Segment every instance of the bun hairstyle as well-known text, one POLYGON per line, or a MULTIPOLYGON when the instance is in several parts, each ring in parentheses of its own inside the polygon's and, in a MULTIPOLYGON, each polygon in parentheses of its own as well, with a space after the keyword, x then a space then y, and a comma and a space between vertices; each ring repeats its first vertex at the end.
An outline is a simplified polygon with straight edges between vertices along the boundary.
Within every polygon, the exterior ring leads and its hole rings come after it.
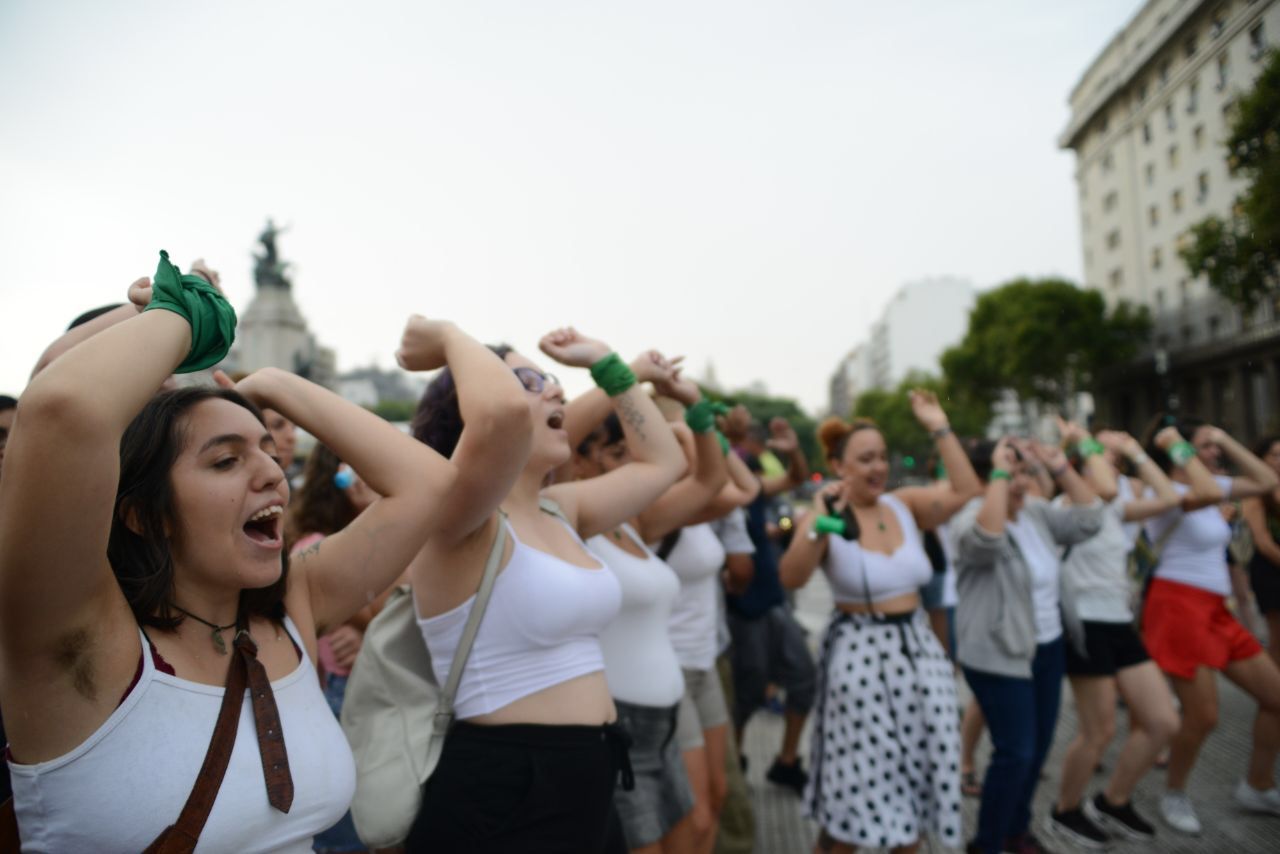
POLYGON ((832 416, 824 420, 818 427, 817 434, 827 459, 832 460, 841 459, 849 438, 856 433, 869 429, 878 430, 878 425, 870 419, 864 418, 855 418, 850 423, 838 417, 832 416))

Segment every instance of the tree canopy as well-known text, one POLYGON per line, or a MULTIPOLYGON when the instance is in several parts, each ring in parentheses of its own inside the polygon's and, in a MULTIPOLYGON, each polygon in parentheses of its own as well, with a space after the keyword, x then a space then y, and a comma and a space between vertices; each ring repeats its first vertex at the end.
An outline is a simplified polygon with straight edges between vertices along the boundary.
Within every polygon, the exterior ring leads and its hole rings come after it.
POLYGON ((872 389, 859 395, 854 405, 852 416, 874 420, 883 435, 891 453, 900 456, 906 469, 924 475, 923 466, 933 448, 933 442, 914 417, 908 395, 912 389, 923 388, 934 392, 949 416, 950 423, 956 434, 962 437, 982 436, 991 417, 990 407, 986 403, 953 393, 944 379, 926 373, 912 372, 893 390, 872 389), (914 465, 906 465, 906 460, 912 460, 914 465))
POLYGON ((1226 145, 1230 174, 1247 178, 1250 186, 1235 201, 1229 217, 1210 216, 1191 226, 1178 250, 1192 276, 1205 275, 1210 287, 1246 311, 1280 291, 1280 51, 1272 51, 1252 90, 1238 100, 1226 145))
POLYGON ((988 406, 1007 388, 1025 400, 1036 400, 1065 407, 1076 392, 1089 389, 1103 366, 1132 359, 1149 335, 1151 321, 1145 308, 1135 308, 1123 301, 1109 314, 1103 297, 1098 291, 1082 289, 1067 280, 1020 278, 978 296, 963 340, 940 357, 949 396, 965 407, 988 406))

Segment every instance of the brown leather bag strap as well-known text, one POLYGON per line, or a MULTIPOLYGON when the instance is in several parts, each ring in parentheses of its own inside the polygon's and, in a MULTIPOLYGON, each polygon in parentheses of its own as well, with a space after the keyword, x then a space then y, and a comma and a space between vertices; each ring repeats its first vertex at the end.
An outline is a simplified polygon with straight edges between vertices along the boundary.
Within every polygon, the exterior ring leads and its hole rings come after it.
POLYGON ((248 638, 247 631, 238 632, 234 645, 237 653, 231 656, 223 701, 205 759, 186 803, 177 821, 162 832, 143 854, 190 854, 194 849, 212 808, 226 771, 235 742, 248 679, 245 658, 240 652, 242 638, 248 638))

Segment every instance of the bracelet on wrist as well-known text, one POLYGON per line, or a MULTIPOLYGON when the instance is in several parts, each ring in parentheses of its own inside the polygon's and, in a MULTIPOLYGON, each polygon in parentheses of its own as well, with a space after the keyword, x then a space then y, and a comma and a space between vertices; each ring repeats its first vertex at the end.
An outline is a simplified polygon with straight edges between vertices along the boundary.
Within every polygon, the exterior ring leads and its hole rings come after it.
POLYGON ((1012 476, 1009 471, 998 468, 993 468, 989 474, 988 483, 1000 480, 1010 481, 1012 476))
POLYGON ((1087 458, 1101 454, 1105 452, 1105 447, 1096 439, 1092 437, 1086 437, 1077 444, 1077 450, 1082 458, 1087 458))
POLYGON ((953 432, 952 428, 948 425, 930 432, 930 438, 935 441, 940 440, 953 432))
POLYGON ((1183 467, 1197 455, 1194 446, 1186 440, 1182 440, 1173 444, 1166 452, 1173 464, 1179 467, 1183 467))
POLYGON ((702 434, 712 431, 715 426, 715 414, 711 402, 705 399, 700 399, 687 407, 684 416, 685 422, 694 433, 702 434))
POLYGON ((625 392, 635 385, 637 380, 635 374, 616 352, 611 352, 591 366, 590 371, 593 381, 610 397, 615 397, 625 392))

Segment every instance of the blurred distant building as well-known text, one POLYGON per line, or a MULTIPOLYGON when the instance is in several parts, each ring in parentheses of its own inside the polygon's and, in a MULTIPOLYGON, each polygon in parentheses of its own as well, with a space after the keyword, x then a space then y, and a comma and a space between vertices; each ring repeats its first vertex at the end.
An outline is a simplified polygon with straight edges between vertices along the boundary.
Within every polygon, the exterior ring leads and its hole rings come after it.
POLYGON ((346 372, 338 378, 338 392, 343 398, 362 406, 372 408, 387 401, 417 401, 431 378, 407 374, 399 369, 385 370, 374 365, 346 372))
POLYGON ((1151 346, 1135 363, 1117 366, 1100 379, 1099 414, 1102 420, 1136 431, 1157 410, 1175 406, 1218 422, 1243 438, 1258 435, 1275 415, 1280 374, 1280 312, 1270 304, 1247 316, 1211 291, 1203 279, 1192 279, 1178 255, 1179 241, 1191 225, 1211 214, 1227 216, 1244 183, 1230 176, 1222 143, 1228 135, 1235 101, 1251 87, 1280 31, 1280 4, 1273 0, 1149 0, 1088 66, 1069 98, 1073 116, 1058 142, 1077 153, 1077 179, 1086 286, 1099 290, 1111 306, 1122 300, 1149 308, 1154 324, 1151 346))
POLYGON ((336 388, 336 360, 334 351, 319 344, 294 301, 287 263, 279 258, 275 242, 280 232, 270 220, 259 239, 264 249, 263 254, 255 256, 255 294, 248 307, 239 316, 235 342, 225 364, 228 370, 251 371, 270 366, 285 369, 328 388, 336 388))
POLYGON ((970 311, 976 299, 975 290, 967 280, 951 277, 939 277, 907 283, 898 290, 871 329, 869 340, 853 349, 841 360, 829 383, 829 411, 845 417, 860 394, 872 388, 892 389, 913 372, 939 373, 939 358, 944 350, 960 341, 967 330, 970 311))

